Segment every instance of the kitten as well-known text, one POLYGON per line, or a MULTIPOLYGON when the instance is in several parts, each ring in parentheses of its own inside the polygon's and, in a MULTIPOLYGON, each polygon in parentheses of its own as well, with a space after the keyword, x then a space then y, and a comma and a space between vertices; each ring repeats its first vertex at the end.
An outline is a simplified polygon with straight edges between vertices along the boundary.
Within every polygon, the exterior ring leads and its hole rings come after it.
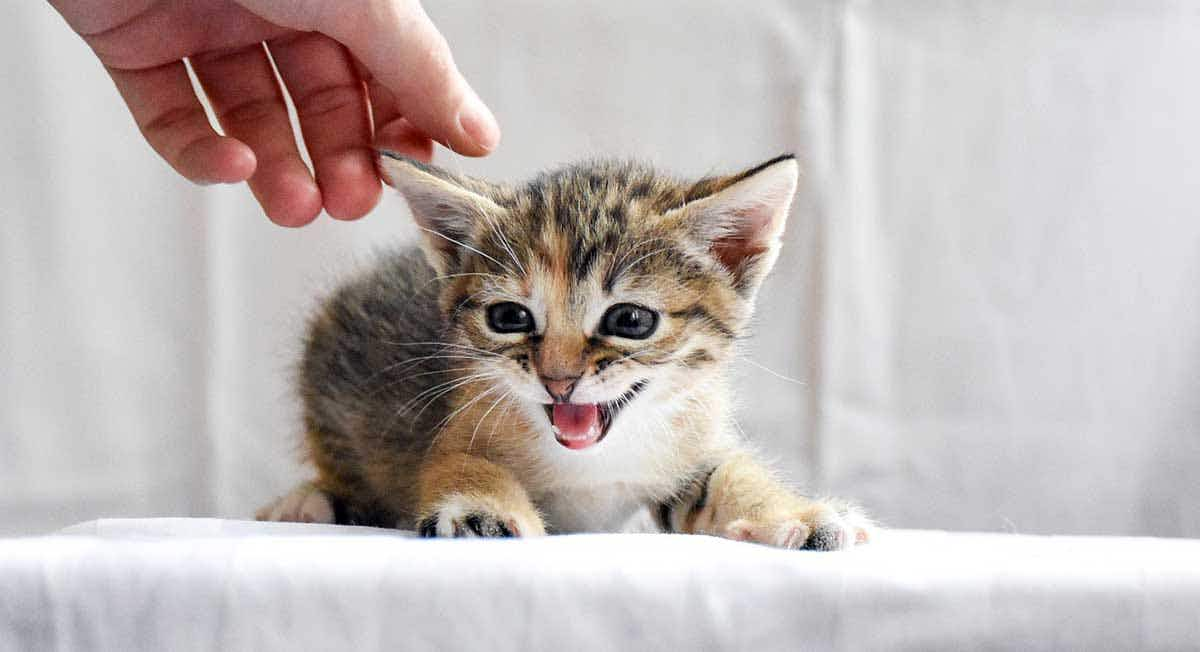
POLYGON ((794 157, 782 156, 737 174, 682 184, 635 163, 597 162, 571 166, 512 187, 464 177, 384 152, 379 163, 388 182, 402 193, 424 233, 422 251, 395 252, 330 297, 312 321, 300 374, 308 447, 318 478, 260 511, 259 518, 413 527, 426 536, 533 536, 546 532, 615 531, 647 506, 665 531, 708 534, 792 548, 839 549, 866 541, 874 529, 862 514, 844 502, 813 500, 792 493, 748 452, 732 426, 728 369, 750 319, 756 291, 775 260, 799 173, 794 157))

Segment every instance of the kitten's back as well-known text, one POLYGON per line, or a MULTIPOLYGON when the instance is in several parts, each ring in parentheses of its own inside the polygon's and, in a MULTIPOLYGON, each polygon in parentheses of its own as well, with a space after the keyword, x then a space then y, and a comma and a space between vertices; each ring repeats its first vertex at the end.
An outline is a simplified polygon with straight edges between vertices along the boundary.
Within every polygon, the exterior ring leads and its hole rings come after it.
POLYGON ((364 273, 341 286, 323 304, 310 324, 299 379, 310 456, 321 472, 322 489, 335 498, 338 521, 393 527, 403 518, 413 490, 414 477, 397 477, 397 470, 416 468, 415 462, 427 448, 435 425, 446 415, 446 397, 439 386, 452 380, 449 368, 457 366, 441 344, 442 322, 437 303, 440 283, 418 248, 412 247, 386 253, 364 273))

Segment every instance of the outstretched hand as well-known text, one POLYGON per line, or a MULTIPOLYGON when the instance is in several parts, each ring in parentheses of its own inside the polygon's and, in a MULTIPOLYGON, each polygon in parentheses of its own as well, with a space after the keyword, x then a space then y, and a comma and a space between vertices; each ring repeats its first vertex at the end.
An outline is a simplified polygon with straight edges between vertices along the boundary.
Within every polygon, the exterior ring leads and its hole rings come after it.
POLYGON ((428 161, 435 140, 463 155, 484 156, 498 144, 500 133, 494 117, 458 72, 446 42, 415 0, 50 0, 72 28, 83 37, 107 69, 146 140, 180 174, 196 183, 233 183, 246 181, 268 217, 279 225, 300 226, 314 220, 322 208, 338 220, 360 218, 376 204, 381 190, 372 148, 383 147, 428 161), (315 171, 315 180, 301 159, 270 58, 297 109, 301 131, 315 171), (182 58, 188 57, 226 136, 216 134, 192 88, 182 58))

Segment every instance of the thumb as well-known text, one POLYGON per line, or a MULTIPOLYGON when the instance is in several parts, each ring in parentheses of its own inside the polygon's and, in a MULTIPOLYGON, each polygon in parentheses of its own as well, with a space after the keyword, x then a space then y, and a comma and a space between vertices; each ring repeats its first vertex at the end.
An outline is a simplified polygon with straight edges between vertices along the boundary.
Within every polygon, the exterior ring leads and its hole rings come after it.
POLYGON ((351 2, 328 0, 237 0, 247 9, 277 24, 296 30, 321 32, 343 44, 369 70, 376 80, 392 92, 399 112, 414 126, 436 141, 463 155, 480 156, 489 153, 500 141, 500 131, 495 118, 458 71, 445 38, 440 34, 417 0, 362 0, 351 2))

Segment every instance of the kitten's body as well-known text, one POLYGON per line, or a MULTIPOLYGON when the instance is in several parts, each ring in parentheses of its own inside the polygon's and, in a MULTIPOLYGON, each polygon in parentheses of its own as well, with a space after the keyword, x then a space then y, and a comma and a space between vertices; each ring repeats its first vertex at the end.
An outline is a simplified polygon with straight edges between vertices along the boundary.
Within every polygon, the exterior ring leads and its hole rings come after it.
POLYGON ((558 170, 521 187, 497 186, 387 156, 382 161, 391 182, 403 192, 426 236, 423 259, 415 250, 394 253, 328 299, 312 323, 301 374, 308 444, 319 478, 260 514, 269 518, 321 520, 419 528, 427 535, 452 536, 617 530, 642 508, 650 507, 664 529, 714 534, 796 547, 842 547, 867 538, 868 522, 843 505, 810 501, 790 493, 744 451, 730 419, 730 392, 724 372, 749 319, 755 291, 773 262, 795 182, 795 162, 785 157, 738 175, 682 184, 635 164, 595 163, 558 170))
MULTIPOLYGON (((300 375, 309 450, 322 476, 321 487, 338 498, 343 521, 391 527, 415 522, 415 473, 398 471, 415 469, 430 446, 439 424, 455 409, 479 394, 465 387, 439 396, 438 388, 453 379, 461 356, 444 348, 436 274, 415 247, 385 255, 368 272, 346 284, 327 300, 312 325, 300 375), (380 297, 404 297, 402 301, 379 301, 380 297)), ((678 487, 679 474, 696 466, 703 454, 699 448, 667 438, 652 417, 639 415, 638 405, 632 405, 620 416, 628 425, 593 450, 571 451, 550 437, 525 438, 513 435, 531 430, 530 421, 547 419, 545 414, 499 405, 484 417, 492 401, 483 400, 454 418, 473 425, 465 434, 476 437, 461 446, 512 468, 555 532, 615 530, 647 502, 669 498, 678 487)), ((705 425, 713 427, 707 438, 716 444, 731 433, 715 412, 705 425)), ((725 397, 723 382, 718 378, 696 392, 710 402, 725 397)), ((677 433, 697 434, 693 426, 677 433)))

